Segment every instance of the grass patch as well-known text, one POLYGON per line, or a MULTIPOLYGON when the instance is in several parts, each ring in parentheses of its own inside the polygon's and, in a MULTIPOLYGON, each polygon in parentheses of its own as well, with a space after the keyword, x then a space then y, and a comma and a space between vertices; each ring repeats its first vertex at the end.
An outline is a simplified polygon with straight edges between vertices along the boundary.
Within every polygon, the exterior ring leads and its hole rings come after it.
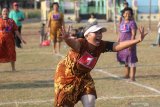
MULTIPOLYGON (((17 59, 16 64, 17 72, 10 72, 10 63, 0 64, 0 107, 53 107, 53 100, 54 96, 53 92, 54 86, 54 82, 53 78, 54 74, 57 64, 62 58, 57 56, 52 53, 52 46, 46 47, 39 47, 39 37, 38 31, 40 27, 40 23, 29 23, 24 25, 22 30, 22 34, 27 42, 22 49, 16 49, 17 53, 17 59)), ((96 107, 157 107, 160 105, 159 101, 160 97, 158 93, 149 89, 142 87, 129 83, 125 80, 119 79, 109 75, 106 73, 102 73, 95 69, 91 74, 95 82, 98 98, 96 102, 96 107)), ((160 72, 159 74, 160 68, 160 51, 159 47, 151 47, 151 45, 154 41, 156 37, 157 32, 156 25, 158 23, 153 23, 152 31, 150 35, 145 38, 144 42, 138 45, 138 55, 139 61, 137 65, 137 72, 136 77, 137 83, 159 90, 160 88, 160 72)), ((111 52, 109 53, 102 54, 96 66, 96 68, 102 69, 104 71, 118 76, 119 77, 123 76, 124 72, 124 67, 116 61, 116 53, 111 52)), ((114 32, 113 28, 113 23, 99 23, 104 26, 107 26, 108 32, 104 33, 103 40, 116 41, 117 36, 114 32)), ((65 43, 62 43, 62 47, 61 52, 64 56, 67 52, 68 48, 65 43)), ((145 29, 148 26, 146 22, 139 22, 138 25, 145 25, 145 29)), ((81 101, 77 103, 76 107, 82 107, 81 101)), ((84 23, 74 25, 75 27, 84 25, 84 23)))

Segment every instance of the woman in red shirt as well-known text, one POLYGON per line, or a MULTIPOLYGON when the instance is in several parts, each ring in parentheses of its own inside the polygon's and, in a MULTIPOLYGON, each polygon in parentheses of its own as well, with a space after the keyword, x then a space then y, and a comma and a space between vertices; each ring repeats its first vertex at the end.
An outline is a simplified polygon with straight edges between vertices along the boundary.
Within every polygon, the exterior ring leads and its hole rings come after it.
POLYGON ((2 16, 0 18, 0 63, 12 62, 11 63, 12 71, 16 71, 15 67, 16 55, 15 46, 14 37, 14 33, 16 33, 16 34, 20 39, 23 43, 26 43, 22 38, 19 32, 18 33, 18 28, 15 23, 12 19, 8 18, 8 12, 9 12, 7 8, 3 8, 2 11, 2 16))

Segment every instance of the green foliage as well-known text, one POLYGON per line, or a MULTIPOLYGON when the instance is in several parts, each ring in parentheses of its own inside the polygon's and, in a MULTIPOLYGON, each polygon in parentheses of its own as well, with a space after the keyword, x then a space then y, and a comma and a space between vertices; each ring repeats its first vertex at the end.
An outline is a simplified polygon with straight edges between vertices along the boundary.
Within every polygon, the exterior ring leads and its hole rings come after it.
POLYGON ((24 10, 23 10, 25 14, 25 17, 28 18, 40 18, 41 16, 41 11, 36 9, 26 9, 24 10))

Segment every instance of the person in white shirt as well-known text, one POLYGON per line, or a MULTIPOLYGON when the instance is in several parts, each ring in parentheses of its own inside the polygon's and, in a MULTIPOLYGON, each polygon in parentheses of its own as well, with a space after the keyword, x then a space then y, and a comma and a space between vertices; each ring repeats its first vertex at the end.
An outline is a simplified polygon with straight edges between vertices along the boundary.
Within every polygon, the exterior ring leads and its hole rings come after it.
POLYGON ((155 43, 151 45, 155 46, 159 46, 160 48, 160 20, 157 26, 158 30, 158 32, 157 37, 155 43))
POLYGON ((94 25, 98 24, 96 17, 95 19, 93 12, 90 16, 89 20, 88 18, 88 23, 92 25, 94 25))
POLYGON ((160 21, 157 26, 158 28, 158 35, 157 36, 156 43, 160 48, 160 21))

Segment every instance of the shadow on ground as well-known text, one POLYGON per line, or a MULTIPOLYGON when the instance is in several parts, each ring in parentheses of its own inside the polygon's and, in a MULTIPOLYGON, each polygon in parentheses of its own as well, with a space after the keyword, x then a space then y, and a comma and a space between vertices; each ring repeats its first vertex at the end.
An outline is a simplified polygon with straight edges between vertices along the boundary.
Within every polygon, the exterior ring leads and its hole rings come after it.
POLYGON ((28 83, 10 83, 0 84, 0 89, 16 89, 31 88, 43 88, 54 87, 54 83, 53 80, 44 80, 40 81, 36 81, 28 83))

